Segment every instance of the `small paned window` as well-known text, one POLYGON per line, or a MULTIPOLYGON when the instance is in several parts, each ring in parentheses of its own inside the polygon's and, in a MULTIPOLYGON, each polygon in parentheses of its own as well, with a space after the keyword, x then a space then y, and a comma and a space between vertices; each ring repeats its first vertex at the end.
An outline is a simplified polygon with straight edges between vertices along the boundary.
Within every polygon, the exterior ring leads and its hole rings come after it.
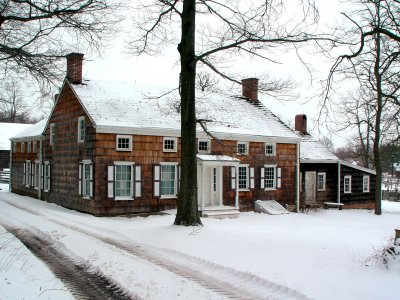
MULTIPOLYGON (((134 200, 134 197, 141 197, 141 166, 135 165, 135 162, 123 161, 115 161, 113 165, 108 165, 107 170, 108 175, 107 180, 108 197, 117 200, 134 200)), ((93 186, 93 183, 90 184, 93 186)))
POLYGON ((26 176, 25 182, 25 186, 28 187, 32 184, 32 173, 33 169, 32 162, 28 160, 27 159, 26 163, 25 178, 26 176))
POLYGON ((39 188, 40 169, 40 163, 39 161, 35 161, 34 170, 34 188, 37 189, 39 188))
POLYGON ((51 146, 54 145, 55 141, 55 125, 56 124, 52 123, 50 125, 50 144, 51 146))
POLYGON ((163 142, 163 151, 166 152, 177 152, 177 138, 169 137, 164 137, 163 142))
POLYGON ((132 198, 133 194, 133 164, 124 164, 120 165, 116 164, 115 167, 115 197, 118 198, 132 198))
POLYGON ((13 144, 12 148, 13 146, 13 153, 16 153, 17 147, 17 143, 15 142, 13 142, 12 146, 13 144))
POLYGON ((239 166, 238 169, 238 189, 241 190, 246 190, 250 187, 248 187, 249 177, 248 166, 239 166))
POLYGON ((238 142, 237 145, 237 152, 238 154, 247 155, 248 153, 248 142, 238 142))
POLYGON ((317 174, 317 190, 320 191, 325 191, 326 177, 326 173, 324 172, 322 172, 317 174))
POLYGON ((366 175, 364 176, 363 177, 363 191, 364 193, 368 193, 370 190, 370 176, 366 175))
POLYGON ((344 193, 351 193, 351 176, 349 175, 345 176, 344 177, 344 193))
POLYGON ((35 140, 32 145, 33 145, 33 153, 37 153, 37 143, 35 140))
POLYGON ((27 153, 31 153, 31 142, 27 142, 27 153))
POLYGON ((44 165, 44 183, 43 181, 44 191, 46 192, 50 191, 51 178, 50 171, 50 164, 47 160, 44 165))
POLYGON ((21 153, 24 153, 25 151, 25 143, 23 142, 21 142, 21 153))
POLYGON ((177 193, 177 165, 175 164, 162 164, 160 167, 160 192, 162 197, 176 197, 177 193))
POLYGON ((267 143, 265 145, 265 155, 268 156, 274 156, 275 154, 275 144, 267 143))
POLYGON ((85 118, 86 117, 82 116, 78 118, 78 142, 84 142, 85 138, 85 131, 86 127, 85 122, 85 118))
POLYGON ((79 180, 78 185, 79 195, 80 195, 85 198, 92 198, 93 196, 93 164, 91 160, 81 160, 83 161, 79 163, 79 180))
POLYGON ((116 146, 116 150, 119 151, 131 151, 132 149, 132 136, 126 135, 117 135, 116 146))
POLYGON ((272 189, 276 188, 276 174, 275 176, 276 171, 276 167, 274 166, 265 166, 265 188, 268 189, 272 189))
POLYGON ((210 153, 211 148, 210 145, 210 140, 199 140, 198 143, 198 152, 201 153, 210 153))

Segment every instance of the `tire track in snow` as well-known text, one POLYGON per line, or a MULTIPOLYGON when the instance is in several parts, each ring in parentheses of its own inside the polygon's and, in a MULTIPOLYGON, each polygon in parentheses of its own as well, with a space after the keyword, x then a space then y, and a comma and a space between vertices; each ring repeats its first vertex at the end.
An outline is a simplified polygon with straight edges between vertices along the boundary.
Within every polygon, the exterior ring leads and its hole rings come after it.
POLYGON ((205 288, 225 297, 231 299, 292 299, 301 300, 310 299, 303 294, 293 289, 267 280, 252 273, 240 271, 185 254, 175 250, 159 248, 152 246, 145 245, 131 241, 125 241, 103 236, 93 232, 63 221, 52 218, 34 210, 3 200, 8 204, 32 214, 42 217, 52 222, 116 247, 126 252, 134 255, 142 259, 150 262, 171 272, 188 280, 194 281, 205 288))
POLYGON ((134 299, 130 294, 121 288, 111 279, 106 277, 98 270, 93 270, 90 265, 76 262, 63 253, 63 249, 61 249, 54 244, 51 239, 46 237, 42 234, 37 234, 30 230, 22 230, 0 222, 3 227, 17 238, 37 257, 46 264, 56 277, 60 279, 69 289, 73 296, 77 299, 87 300, 96 299, 125 300, 134 299))

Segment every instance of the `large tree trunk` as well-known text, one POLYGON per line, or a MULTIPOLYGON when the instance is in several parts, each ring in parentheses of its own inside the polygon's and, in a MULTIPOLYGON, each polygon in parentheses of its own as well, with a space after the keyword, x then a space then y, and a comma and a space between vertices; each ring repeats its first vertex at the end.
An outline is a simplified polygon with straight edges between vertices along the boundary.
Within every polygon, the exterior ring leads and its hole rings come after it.
POLYGON ((195 101, 195 88, 196 68, 195 45, 195 0, 186 0, 183 2, 182 21, 182 38, 178 48, 181 63, 180 84, 181 108, 181 179, 176 218, 174 224, 189 226, 202 225, 198 209, 197 188, 197 174, 196 151, 196 124, 195 101))
MULTIPOLYGON (((374 74, 376 82, 377 103, 376 110, 376 128, 375 133, 373 150, 376 173, 376 179, 375 202, 375 215, 381 215, 382 213, 381 209, 382 181, 382 170, 380 156, 380 150, 381 128, 381 118, 383 106, 382 81, 380 70, 381 50, 381 40, 380 33, 377 33, 375 39, 375 44, 376 58, 374 68, 374 74)), ((380 5, 378 2, 377 7, 377 13, 378 23, 380 26, 380 5)))

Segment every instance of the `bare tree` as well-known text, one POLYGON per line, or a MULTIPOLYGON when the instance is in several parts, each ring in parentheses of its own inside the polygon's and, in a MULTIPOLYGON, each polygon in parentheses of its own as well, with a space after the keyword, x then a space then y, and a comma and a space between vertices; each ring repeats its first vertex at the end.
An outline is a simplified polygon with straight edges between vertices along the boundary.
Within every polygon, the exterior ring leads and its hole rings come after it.
POLYGON ((372 149, 373 142, 372 138, 373 132, 373 123, 374 109, 373 104, 374 95, 369 89, 361 88, 354 92, 350 93, 341 101, 342 105, 340 107, 338 115, 338 120, 340 120, 340 130, 356 129, 357 134, 355 140, 359 146, 360 158, 364 167, 370 168, 373 167, 370 162, 373 160, 372 149))
POLYGON ((181 183, 176 219, 174 223, 178 225, 196 225, 201 224, 198 209, 197 195, 196 134, 195 91, 197 68, 207 69, 216 73, 222 78, 241 85, 240 79, 221 67, 222 63, 231 60, 240 55, 260 58, 270 63, 278 63, 279 53, 286 52, 290 49, 298 51, 301 46, 305 46, 316 40, 329 40, 328 37, 314 34, 312 27, 318 16, 317 10, 313 0, 285 1, 280 0, 262 1, 241 1, 219 0, 214 1, 200 0, 156 0, 145 1, 135 8, 138 14, 134 27, 139 31, 133 33, 133 38, 129 45, 132 52, 136 54, 157 54, 167 45, 177 42, 180 59, 180 76, 179 87, 181 102, 181 183), (175 31, 180 34, 174 35, 175 31))
POLYGON ((329 151, 333 152, 334 150, 334 145, 332 141, 329 137, 325 136, 322 136, 318 139, 319 143, 320 143, 328 149, 329 151))
POLYGON ((19 122, 24 122, 28 121, 29 109, 24 100, 24 96, 20 85, 14 80, 7 82, 2 82, 0 85, 0 122, 8 122, 12 123, 19 122))
POLYGON ((218 84, 218 80, 216 77, 212 76, 212 74, 204 72, 200 72, 196 74, 197 81, 196 82, 196 88, 202 91, 202 92, 207 91, 216 91, 218 90, 217 86, 218 84))
POLYGON ((3 81, 12 78, 23 78, 27 75, 32 76, 39 83, 44 84, 59 78, 64 69, 59 66, 66 54, 79 47, 99 51, 105 41, 112 37, 115 29, 114 25, 119 20, 116 13, 118 6, 117 1, 107 0, 85 0, 81 1, 71 0, 2 0, 0 4, 0 76, 3 81))
MULTIPOLYGON (((380 148, 384 139, 396 134, 396 130, 392 131, 393 125, 396 121, 398 134, 398 126, 400 105, 399 100, 400 84, 399 64, 400 22, 400 1, 378 0, 355 0, 350 2, 356 4, 357 8, 349 14, 344 14, 353 27, 346 33, 349 38, 358 41, 357 47, 351 47, 349 53, 339 56, 331 70, 327 86, 327 91, 323 106, 327 107, 332 86, 334 81, 333 76, 338 73, 345 74, 346 78, 353 77, 359 82, 361 88, 375 95, 371 97, 367 93, 368 101, 363 104, 357 103, 355 107, 365 109, 369 115, 368 132, 373 133, 370 137, 373 142, 373 153, 374 163, 377 174, 375 213, 381 215, 381 190, 382 172, 380 156, 381 152, 380 148)), ((398 140, 398 136, 393 137, 398 140)))

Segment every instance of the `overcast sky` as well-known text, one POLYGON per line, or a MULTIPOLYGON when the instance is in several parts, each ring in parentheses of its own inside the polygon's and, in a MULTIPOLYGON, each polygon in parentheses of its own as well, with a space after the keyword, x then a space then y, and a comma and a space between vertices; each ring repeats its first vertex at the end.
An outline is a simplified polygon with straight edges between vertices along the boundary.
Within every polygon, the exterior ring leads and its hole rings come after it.
MULTIPOLYGON (((295 114, 304 114, 308 116, 309 130, 317 137, 319 131, 314 121, 318 111, 317 99, 309 100, 310 96, 316 94, 319 87, 319 80, 326 79, 331 64, 322 58, 315 55, 308 57, 308 61, 315 70, 313 74, 314 80, 311 85, 310 77, 307 71, 294 54, 281 56, 278 64, 272 64, 265 61, 254 60, 250 61, 245 61, 238 59, 229 63, 236 73, 243 74, 243 78, 250 77, 258 77, 260 73, 267 72, 276 77, 291 78, 300 83, 298 91, 299 99, 294 102, 282 102, 261 94, 261 99, 267 107, 285 122, 291 121, 293 125, 295 114)), ((119 37, 114 41, 112 46, 106 50, 102 58, 94 58, 86 55, 83 70, 84 78, 91 79, 126 81, 153 86, 176 87, 178 83, 179 65, 176 45, 172 45, 161 54, 157 56, 147 56, 135 57, 127 54, 124 42, 124 37, 119 37)), ((319 0, 320 20, 320 26, 333 23, 343 9, 339 5, 339 1, 333 1, 319 0)), ((346 143, 345 134, 330 132, 321 127, 322 133, 332 138, 336 147, 341 146, 346 143)), ((219 84, 225 84, 221 79, 219 84)), ((236 92, 240 93, 239 86, 236 92)))

